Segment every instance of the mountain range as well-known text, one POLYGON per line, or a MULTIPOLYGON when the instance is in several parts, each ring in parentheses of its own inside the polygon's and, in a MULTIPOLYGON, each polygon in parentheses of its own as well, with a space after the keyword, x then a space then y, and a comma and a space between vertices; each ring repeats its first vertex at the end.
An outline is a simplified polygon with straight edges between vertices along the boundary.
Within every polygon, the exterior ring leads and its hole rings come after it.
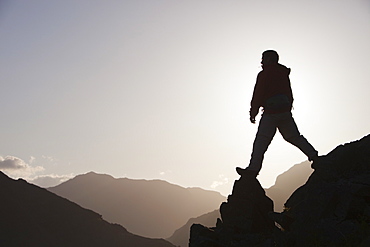
MULTIPOLYGON (((213 226, 220 216, 219 210, 216 210, 225 199, 222 195, 216 192, 203 190, 198 188, 185 188, 160 180, 136 180, 125 178, 116 179, 109 175, 91 172, 86 174, 80 175, 57 186, 47 189, 84 207, 95 211, 102 215, 107 221, 121 224, 130 231, 141 236, 164 238, 177 246, 185 247, 188 243, 191 225, 197 223, 207 226, 213 226)), ((293 191, 305 183, 312 172, 309 161, 295 165, 285 172, 277 177, 275 184, 266 190, 266 194, 273 200, 276 212, 282 211, 284 202, 289 198, 293 191)))
POLYGON ((226 198, 217 192, 204 190, 199 188, 185 188, 160 180, 136 180, 125 178, 113 178, 112 176, 90 172, 76 177, 48 190, 58 195, 68 199, 86 208, 93 210, 102 215, 105 220, 123 225, 129 231, 137 235, 148 237, 163 238, 171 236, 175 230, 184 225, 189 219, 215 210, 226 198))
POLYGON ((60 197, 47 190, 28 183, 23 179, 14 180, 6 176, 4 173, 0 172, 0 196, 1 200, 0 207, 1 216, 0 225, 0 246, 13 247, 25 246, 30 247, 41 247, 45 246, 62 247, 79 247, 83 246, 96 247, 100 247, 104 246, 111 247, 121 246, 130 247, 173 247, 175 246, 162 239, 150 239, 135 235, 129 232, 121 225, 108 223, 98 214, 90 210, 85 209, 75 203, 60 197))
MULTIPOLYGON (((188 245, 191 225, 197 223, 207 226, 213 226, 220 216, 219 210, 215 210, 226 198, 217 192, 204 190, 199 188, 185 188, 160 180, 137 180, 125 178, 116 179, 108 175, 91 172, 76 177, 62 184, 47 189, 52 192, 69 200, 60 198, 60 207, 56 209, 61 211, 65 210, 64 206, 66 201, 82 211, 90 212, 91 218, 108 228, 121 233, 117 235, 125 236, 126 246, 131 246, 130 243, 148 241, 142 246, 151 246, 150 241, 159 242, 164 240, 148 238, 163 238, 175 245, 184 247, 188 245)), ((275 201, 275 211, 282 211, 284 203, 294 190, 303 184, 312 172, 309 161, 294 166, 279 176, 273 186, 266 190, 266 194, 275 201)), ((40 215, 39 208, 33 208, 32 203, 37 202, 29 198, 23 202, 24 208, 11 206, 16 204, 8 186, 8 192, 3 186, 3 201, 8 202, 1 205, 7 208, 14 207, 13 215, 20 215, 15 211, 31 207, 30 215, 40 215)), ((57 196, 51 193, 47 194, 45 190, 21 180, 10 182, 11 178, 7 183, 20 187, 30 187, 43 191, 45 195, 41 199, 48 201, 57 196)), ((21 224, 21 222, 30 222, 29 215, 23 212, 19 222, 13 224, 21 224)), ((62 219, 50 218, 58 225, 68 225, 64 223, 60 224, 59 220, 64 220, 69 218, 63 213, 62 219)), ((41 236, 52 236, 49 239, 55 239, 55 235, 44 232, 41 236)), ((162 242, 157 246, 166 246, 169 242, 162 242)), ((7 235, 12 236, 9 230, 3 230, 7 235)), ((1 178, 5 181, 5 177, 3 173, 1 178)), ((112 239, 121 237, 111 236, 112 239)), ((70 239, 77 238, 70 235, 70 239)), ((141 246, 136 243, 132 246, 141 246)), ((17 191, 14 195, 20 195, 17 191)), ((35 220, 35 224, 41 224, 35 220)), ((29 195, 38 194, 33 192, 29 195)), ((38 218, 43 219, 44 215, 38 218)), ((16 229, 15 226, 9 229, 16 229)), ((47 230, 52 231, 53 227, 47 230)))

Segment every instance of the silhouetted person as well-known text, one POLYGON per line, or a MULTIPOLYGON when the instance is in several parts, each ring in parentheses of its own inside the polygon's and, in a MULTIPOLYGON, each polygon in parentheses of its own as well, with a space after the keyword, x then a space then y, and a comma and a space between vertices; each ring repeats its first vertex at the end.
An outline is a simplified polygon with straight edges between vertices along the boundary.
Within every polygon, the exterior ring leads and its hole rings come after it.
POLYGON ((289 77, 290 69, 278 63, 279 57, 278 53, 273 50, 268 50, 263 53, 261 62, 263 70, 258 75, 252 98, 250 112, 250 121, 254 124, 260 107, 263 107, 263 112, 253 146, 253 150, 249 166, 245 169, 238 167, 236 168, 238 175, 248 175, 257 176, 262 167, 264 155, 275 134, 277 128, 285 140, 299 148, 308 158, 311 161, 318 157, 318 153, 310 143, 301 135, 293 118, 291 113, 293 98, 289 77))

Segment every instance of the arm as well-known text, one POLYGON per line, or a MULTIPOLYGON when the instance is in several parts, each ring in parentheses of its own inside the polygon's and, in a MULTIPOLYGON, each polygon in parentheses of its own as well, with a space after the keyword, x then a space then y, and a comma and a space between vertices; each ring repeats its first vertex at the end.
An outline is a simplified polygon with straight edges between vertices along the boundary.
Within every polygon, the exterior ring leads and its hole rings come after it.
POLYGON ((251 123, 255 123, 255 117, 258 115, 259 109, 262 105, 263 97, 263 74, 260 72, 257 77, 257 80, 255 85, 253 94, 251 102, 250 115, 250 119, 251 123))

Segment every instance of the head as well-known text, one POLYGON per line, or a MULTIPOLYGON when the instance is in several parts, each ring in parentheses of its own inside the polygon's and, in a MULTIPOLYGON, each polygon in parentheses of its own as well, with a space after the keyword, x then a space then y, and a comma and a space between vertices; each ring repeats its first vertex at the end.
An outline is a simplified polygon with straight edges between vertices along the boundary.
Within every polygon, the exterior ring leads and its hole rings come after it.
POLYGON ((271 64, 278 63, 279 59, 279 56, 277 52, 273 50, 267 50, 262 53, 262 59, 261 63, 262 65, 266 65, 271 64))

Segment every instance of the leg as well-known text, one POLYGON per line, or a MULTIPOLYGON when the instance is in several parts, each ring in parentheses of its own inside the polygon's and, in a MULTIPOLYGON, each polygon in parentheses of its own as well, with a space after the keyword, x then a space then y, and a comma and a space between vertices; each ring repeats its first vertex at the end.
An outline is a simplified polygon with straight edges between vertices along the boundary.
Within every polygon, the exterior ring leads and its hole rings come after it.
POLYGON ((310 160, 317 156, 318 153, 314 148, 306 139, 303 135, 301 135, 293 118, 291 113, 289 112, 281 115, 281 117, 278 122, 278 128, 284 139, 288 142, 299 148, 309 159, 310 160))
POLYGON ((248 169, 248 170, 255 171, 258 173, 261 169, 264 156, 264 155, 276 132, 276 123, 274 117, 268 114, 264 114, 261 119, 259 125, 258 129, 253 145, 253 149, 250 162, 248 169))

